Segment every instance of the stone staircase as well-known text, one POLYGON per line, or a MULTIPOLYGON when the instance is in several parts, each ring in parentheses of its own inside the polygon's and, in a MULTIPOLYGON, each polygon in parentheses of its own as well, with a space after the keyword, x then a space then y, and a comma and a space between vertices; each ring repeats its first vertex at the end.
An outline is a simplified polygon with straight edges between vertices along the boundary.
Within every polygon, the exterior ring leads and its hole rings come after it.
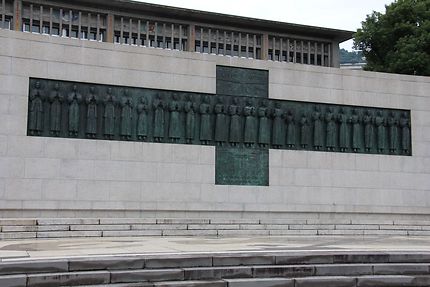
POLYGON ((205 254, 157 255, 140 255, 116 257, 87 257, 64 259, 30 259, 8 260, 0 262, 0 287, 48 286, 159 286, 172 287, 181 286, 264 287, 295 287, 328 286, 332 287, 417 286, 430 286, 430 253, 382 252, 309 251, 303 252, 252 252, 205 254))
POLYGON ((261 219, 168 219, 142 218, 67 218, 63 219, 41 218, 39 219, 0 219, 0 239, 62 238, 81 237, 121 237, 144 236, 200 236, 223 237, 252 236, 286 236, 290 235, 321 236, 346 235, 353 236, 383 236, 387 235, 412 236, 430 236, 430 221, 382 220, 378 221, 346 219, 325 220, 321 219, 293 219, 289 220, 261 219))

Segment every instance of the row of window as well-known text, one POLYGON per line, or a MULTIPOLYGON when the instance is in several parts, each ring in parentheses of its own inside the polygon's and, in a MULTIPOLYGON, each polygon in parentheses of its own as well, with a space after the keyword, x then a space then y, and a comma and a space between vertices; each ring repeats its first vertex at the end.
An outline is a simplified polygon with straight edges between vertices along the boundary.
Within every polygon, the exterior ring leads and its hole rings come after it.
MULTIPOLYGON (((27 32, 98 41, 107 41, 107 15, 93 14, 86 12, 63 9, 31 4, 23 4, 23 18, 22 31, 27 32)), ((122 44, 178 50, 189 50, 189 26, 180 24, 144 20, 135 18, 122 17, 114 16, 114 43, 122 44)), ((257 34, 208 28, 198 26, 195 30, 194 51, 196 52, 236 57, 262 59, 262 36, 257 34)), ((324 66, 331 66, 331 45, 327 43, 290 39, 273 36, 269 38, 268 60, 324 66)), ((10 29, 12 21, 11 16, 0 15, 0 28, 10 29)))
MULTIPOLYGON (((80 32, 77 26, 72 26, 71 31, 68 27, 66 28, 62 28, 60 33, 59 24, 53 24, 52 27, 47 23, 43 23, 41 27, 38 21, 33 21, 33 24, 30 28, 30 24, 27 19, 23 24, 22 30, 25 32, 37 33, 56 36, 76 38, 80 39, 93 40, 97 41, 97 29, 93 28, 88 29, 88 27, 82 27, 80 32)), ((104 41, 105 37, 105 31, 99 30, 99 41, 104 41)))

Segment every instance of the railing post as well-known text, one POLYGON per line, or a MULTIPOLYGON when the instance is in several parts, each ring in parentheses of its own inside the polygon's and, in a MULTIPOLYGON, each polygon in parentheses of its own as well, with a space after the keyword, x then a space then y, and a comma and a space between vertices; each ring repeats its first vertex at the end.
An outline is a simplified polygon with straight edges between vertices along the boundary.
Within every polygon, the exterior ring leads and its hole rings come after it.
POLYGON ((188 35, 188 44, 187 51, 192 52, 196 51, 195 50, 195 40, 196 36, 195 31, 195 26, 194 24, 190 24, 189 26, 188 35))
POLYGON ((268 60, 269 58, 269 35, 266 33, 262 35, 262 42, 261 55, 261 59, 264 60, 268 60))
POLYGON ((111 13, 110 12, 107 16, 107 33, 106 42, 110 43, 114 43, 114 15, 111 13))
MULTIPOLYGON (((22 31, 22 0, 14 0, 13 7, 13 30, 18 31, 22 31)), ((31 30, 31 27, 30 28, 31 30)))

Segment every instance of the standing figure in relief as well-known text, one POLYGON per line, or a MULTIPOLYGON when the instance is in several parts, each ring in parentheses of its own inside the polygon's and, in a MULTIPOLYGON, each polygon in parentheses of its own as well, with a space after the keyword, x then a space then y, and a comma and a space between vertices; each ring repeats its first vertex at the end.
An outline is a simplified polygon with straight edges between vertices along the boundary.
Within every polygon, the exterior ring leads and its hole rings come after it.
POLYGON ((115 110, 115 102, 116 102, 115 98, 112 94, 112 89, 108 87, 107 94, 107 95, 104 102, 104 112, 103 116, 104 122, 104 137, 109 140, 113 140, 115 133, 115 117, 116 119, 115 110))
POLYGON ((328 151, 334 151, 336 146, 336 121, 334 113, 332 107, 329 107, 325 116, 325 120, 327 124, 326 129, 326 146, 328 151))
POLYGON ((173 93, 172 100, 169 105, 170 116, 169 125, 169 138, 172 143, 178 143, 180 139, 181 135, 181 125, 180 116, 181 108, 178 95, 177 93, 173 93))
POLYGON ((296 126, 293 112, 291 111, 293 110, 288 110, 286 117, 287 128, 287 132, 286 143, 288 148, 295 148, 296 142, 296 126))
POLYGON ((352 128, 352 146, 353 152, 357 152, 360 150, 361 144, 361 121, 360 117, 356 108, 354 108, 353 111, 351 118, 352 128))
POLYGON ((374 119, 372 115, 370 110, 367 110, 363 118, 364 130, 364 138, 365 150, 366 152, 370 152, 373 146, 374 136, 374 119))
POLYGON ((310 134, 309 129, 309 120, 304 110, 300 119, 300 140, 301 148, 306 149, 309 143, 310 134))
POLYGON ((404 154, 408 154, 410 150, 410 121, 407 112, 403 112, 401 117, 400 119, 400 123, 402 138, 402 151, 404 154))
POLYGON ((153 102, 154 116, 154 130, 153 134, 155 143, 156 142, 162 142, 164 138, 164 134, 165 132, 164 130, 165 122, 164 107, 165 109, 164 103, 161 98, 159 93, 157 95, 153 102))
POLYGON ((137 107, 138 118, 137 121, 137 139, 140 141, 146 141, 148 136, 148 121, 149 123, 148 116, 148 105, 146 97, 142 97, 137 107))
POLYGON ((50 106, 50 132, 52 136, 59 137, 61 128, 62 108, 63 97, 60 93, 60 88, 58 83, 56 83, 54 87, 54 89, 51 93, 49 98, 50 106))
POLYGON ((344 107, 340 107, 339 113, 337 117, 337 120, 339 124, 339 143, 340 151, 342 152, 346 152, 348 148, 348 119, 345 113, 344 107))
POLYGON ((378 152, 380 153, 384 153, 385 146, 386 132, 385 128, 386 124, 386 121, 381 111, 379 111, 378 110, 377 115, 375 118, 375 124, 377 132, 377 144, 378 152))
POLYGON ((36 136, 40 136, 42 134, 43 126, 43 95, 41 89, 41 85, 39 81, 36 81, 34 88, 30 96, 29 113, 29 127, 30 135, 36 136))
POLYGON ((229 106, 229 110, 228 110, 230 117, 230 130, 229 139, 231 146, 236 146, 240 143, 241 139, 241 115, 242 113, 238 98, 234 98, 233 103, 229 106))
POLYGON ((395 116, 395 114, 393 111, 390 113, 390 117, 388 119, 389 132, 390 140, 389 145, 390 153, 395 153, 397 149, 398 145, 398 125, 399 123, 395 116))
POLYGON ((80 117, 80 104, 82 101, 82 96, 78 93, 77 89, 77 85, 73 85, 72 92, 70 93, 69 94, 67 99, 69 104, 68 113, 68 126, 69 136, 73 137, 77 137, 78 136, 80 117))
POLYGON ((321 150, 323 145, 323 125, 322 121, 323 117, 319 106, 315 106, 314 108, 314 112, 312 114, 312 119, 314 128, 313 131, 313 145, 315 150, 321 150))
POLYGON ((255 143, 257 135, 257 126, 256 109, 253 105, 253 101, 251 99, 247 99, 246 105, 244 108, 245 123, 244 136, 244 145, 249 148, 253 146, 255 143))
POLYGON ((186 124, 185 131, 185 135, 186 143, 188 144, 192 144, 194 139, 195 127, 196 107, 191 95, 187 94, 186 97, 186 102, 184 108, 184 110, 186 114, 186 118, 185 122, 186 124))
POLYGON ((94 87, 90 87, 90 93, 88 97, 86 98, 87 110, 87 117, 86 136, 89 138, 96 138, 97 130, 97 116, 98 118, 97 104, 98 100, 96 95, 95 94, 95 89, 94 87))
POLYGON ((258 143, 260 147, 265 148, 269 146, 270 144, 270 109, 268 106, 268 102, 267 100, 263 100, 258 110, 259 123, 258 138, 258 143))
POLYGON ((132 130, 133 108, 133 103, 128 90, 124 90, 124 95, 120 104, 121 106, 121 138, 124 140, 131 140, 132 130))
POLYGON ((223 146, 228 140, 228 131, 227 122, 226 107, 224 103, 224 97, 220 96, 219 95, 218 100, 218 101, 214 108, 214 112, 216 117, 215 124, 215 141, 218 146, 223 146))
POLYGON ((200 125, 200 140, 202 145, 209 145, 212 140, 211 119, 211 108, 210 101, 208 96, 204 96, 203 101, 200 105, 199 111, 201 116, 200 125))
POLYGON ((275 107, 273 115, 274 119, 273 120, 273 125, 272 144, 273 148, 278 149, 282 147, 284 143, 283 131, 284 129, 284 122, 285 114, 280 103, 278 101, 275 105, 275 107))

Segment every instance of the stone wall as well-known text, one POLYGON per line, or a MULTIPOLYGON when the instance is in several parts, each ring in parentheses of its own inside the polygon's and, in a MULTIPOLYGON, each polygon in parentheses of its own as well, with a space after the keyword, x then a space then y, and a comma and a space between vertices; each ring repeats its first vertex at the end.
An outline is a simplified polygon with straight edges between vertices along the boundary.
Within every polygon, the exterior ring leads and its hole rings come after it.
POLYGON ((204 217, 305 218, 360 217, 375 218, 377 214, 385 218, 429 218, 430 193, 430 78, 404 76, 254 60, 93 42, 0 30, 0 216, 5 217, 151 217, 204 217), (282 150, 270 150, 269 187, 215 186, 215 147, 73 139, 27 137, 27 118, 29 81, 30 77, 146 88, 208 93, 216 93, 216 65, 263 69, 269 70, 269 98, 411 110, 412 126, 412 156, 371 155, 282 150))

